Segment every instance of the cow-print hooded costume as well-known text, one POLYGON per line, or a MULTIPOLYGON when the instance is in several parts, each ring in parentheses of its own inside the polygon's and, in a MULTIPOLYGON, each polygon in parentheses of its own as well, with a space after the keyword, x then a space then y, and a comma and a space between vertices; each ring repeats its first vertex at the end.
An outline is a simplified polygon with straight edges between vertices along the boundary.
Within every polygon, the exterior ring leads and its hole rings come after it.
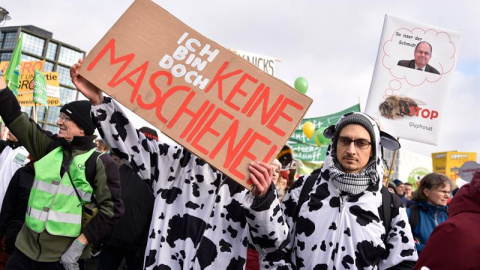
POLYGON ((247 190, 212 167, 207 163, 180 146, 150 141, 140 132, 135 129, 133 125, 125 116, 118 104, 110 98, 106 98, 102 104, 92 107, 93 118, 102 137, 116 154, 131 165, 152 189, 156 197, 145 256, 144 268, 149 270, 166 269, 244 269, 248 244, 255 241, 257 249, 269 252, 285 240, 289 230, 283 219, 273 185, 262 199, 257 199, 247 190))
POLYGON ((387 236, 387 248, 384 243, 385 229, 382 223, 383 215, 381 188, 384 171, 384 167, 382 159, 382 147, 400 146, 392 136, 380 131, 376 122, 366 114, 356 113, 355 117, 361 117, 365 119, 364 123, 371 124, 371 131, 375 137, 371 146, 375 154, 370 161, 375 160, 374 168, 371 174, 376 181, 372 181, 368 188, 357 195, 340 195, 340 191, 330 179, 330 172, 334 163, 334 149, 333 145, 340 131, 335 133, 337 127, 343 128, 342 121, 351 113, 346 113, 339 121, 336 126, 328 127, 324 134, 333 141, 329 147, 323 168, 310 193, 297 213, 297 205, 303 185, 307 176, 298 179, 284 198, 282 208, 285 218, 290 229, 290 241, 285 248, 266 254, 260 254, 262 267, 266 269, 386 269, 395 265, 397 269, 411 269, 417 259, 417 254, 406 212, 404 208, 396 208, 392 213, 391 227, 390 232, 387 236))

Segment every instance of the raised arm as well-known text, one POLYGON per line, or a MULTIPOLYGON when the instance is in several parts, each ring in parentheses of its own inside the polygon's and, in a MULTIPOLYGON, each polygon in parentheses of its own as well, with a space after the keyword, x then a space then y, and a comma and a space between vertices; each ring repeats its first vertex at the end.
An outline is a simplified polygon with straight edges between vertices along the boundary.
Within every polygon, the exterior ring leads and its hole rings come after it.
POLYGON ((4 77, 0 75, 0 115, 10 130, 17 138, 20 142, 37 161, 45 155, 50 144, 53 140, 32 120, 26 114, 21 112, 21 107, 11 90, 6 87, 4 77))
POLYGON ((102 91, 80 75, 79 76, 78 71, 82 64, 81 60, 71 68, 70 73, 72 81, 80 92, 91 101, 93 105, 91 111, 93 120, 101 136, 109 146, 121 159, 130 164, 140 177, 147 182, 155 192, 159 189, 174 184, 171 182, 157 180, 162 179, 167 179, 168 176, 162 178, 159 174, 167 175, 170 167, 174 163, 177 151, 187 151, 180 147, 175 149, 174 147, 164 143, 158 143, 147 139, 145 135, 137 130, 133 123, 128 118, 126 114, 117 102, 108 97, 104 97, 102 91))
POLYGON ((79 91, 88 99, 89 99, 94 106, 98 105, 102 103, 104 99, 102 91, 100 89, 84 78, 79 74, 79 70, 82 64, 82 60, 80 58, 78 62, 73 65, 70 70, 70 75, 73 83, 77 89, 79 91))
POLYGON ((296 240, 296 223, 298 216, 298 202, 304 183, 308 176, 303 176, 296 180, 292 187, 287 192, 281 205, 281 212, 285 221, 287 238, 284 241, 275 243, 275 246, 265 249, 266 248, 259 250, 260 264, 262 269, 296 269, 293 251, 296 240))
POLYGON ((245 196, 244 203, 247 213, 247 220, 249 227, 251 240, 258 250, 262 250, 262 252, 269 252, 277 249, 287 240, 288 228, 284 220, 280 206, 280 201, 278 200, 272 180, 273 171, 272 166, 263 162, 252 162, 249 167, 250 175, 249 181, 252 183, 252 191, 245 196))

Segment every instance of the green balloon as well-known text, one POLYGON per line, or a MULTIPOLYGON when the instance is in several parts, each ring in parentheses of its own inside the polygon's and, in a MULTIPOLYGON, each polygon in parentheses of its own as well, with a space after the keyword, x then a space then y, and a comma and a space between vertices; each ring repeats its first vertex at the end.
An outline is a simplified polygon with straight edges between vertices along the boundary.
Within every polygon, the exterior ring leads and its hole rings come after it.
POLYGON ((308 81, 303 77, 299 77, 295 80, 294 84, 294 88, 298 91, 304 94, 306 94, 306 93, 308 89, 308 81))
POLYGON ((323 133, 326 128, 327 127, 322 127, 317 129, 316 129, 313 136, 316 143, 319 147, 323 145, 327 146, 330 141, 330 139, 325 138, 323 134, 323 133))

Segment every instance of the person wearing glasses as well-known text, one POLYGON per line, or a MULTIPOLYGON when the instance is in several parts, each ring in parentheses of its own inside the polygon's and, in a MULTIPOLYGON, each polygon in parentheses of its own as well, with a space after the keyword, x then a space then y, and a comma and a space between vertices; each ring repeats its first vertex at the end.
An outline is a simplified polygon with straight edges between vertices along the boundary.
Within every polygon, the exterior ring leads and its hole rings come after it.
POLYGON ((436 74, 441 75, 435 68, 428 64, 432 55, 432 45, 425 41, 422 41, 417 44, 415 48, 414 55, 414 60, 400 60, 397 65, 409 68, 427 72, 436 74))
POLYGON ((480 263, 480 232, 478 229, 480 225, 480 170, 476 170, 470 183, 463 185, 454 197, 449 205, 449 217, 447 221, 437 226, 430 236, 416 264, 415 270, 419 270, 427 268, 432 269, 479 269, 480 263))
POLYGON ((257 250, 270 249, 280 245, 286 240, 288 228, 282 217, 279 203, 272 180, 273 174, 271 165, 261 161, 256 161, 249 164, 249 179, 252 183, 252 189, 248 190, 233 180, 211 166, 207 162, 181 146, 169 143, 163 140, 155 141, 148 140, 144 134, 136 130, 133 124, 115 100, 109 97, 104 97, 101 90, 77 73, 83 62, 81 60, 70 69, 71 78, 78 91, 82 92, 92 103, 92 116, 99 132, 115 154, 122 158, 151 189, 155 197, 151 223, 145 253, 144 269, 202 269, 206 270, 229 269, 245 269, 248 242, 255 240, 257 250))
POLYGON ((323 167, 319 174, 315 174, 313 187, 306 189, 312 178, 305 176, 298 179, 287 193, 282 203, 282 209, 289 228, 290 241, 282 248, 270 253, 260 254, 261 266, 266 269, 386 269, 391 267, 395 269, 412 269, 417 259, 413 237, 409 226, 406 212, 397 197, 397 209, 392 207, 389 233, 382 223, 383 219, 382 196, 381 191, 384 172, 382 157, 382 147, 393 150, 400 148, 398 141, 392 136, 380 131, 376 122, 368 115, 358 112, 351 112, 342 116, 336 125, 328 127, 324 133, 325 137, 333 139, 328 149, 323 167), (302 194, 308 194, 302 204, 302 194))
POLYGON ((64 105, 60 110, 60 115, 57 121, 59 128, 58 134, 53 135, 45 131, 25 114, 21 112, 19 103, 11 90, 6 87, 4 78, 0 75, 0 115, 12 133, 34 158, 35 175, 26 209, 25 222, 17 236, 15 244, 16 249, 7 261, 6 269, 62 269, 75 270, 79 269, 78 260, 90 257, 90 243, 96 242, 103 238, 119 220, 125 210, 121 199, 118 166, 110 156, 95 153, 94 132, 96 128, 90 117, 91 102, 87 101, 74 101, 64 105), (86 204, 96 203, 98 214, 87 224, 82 225, 86 204))
POLYGON ((414 205, 410 206, 407 210, 408 217, 411 225, 413 235, 415 239, 417 251, 420 255, 431 234, 436 227, 448 219, 447 204, 450 199, 453 183, 446 175, 435 173, 430 173, 423 177, 420 182, 417 190, 413 194, 413 199, 414 205))

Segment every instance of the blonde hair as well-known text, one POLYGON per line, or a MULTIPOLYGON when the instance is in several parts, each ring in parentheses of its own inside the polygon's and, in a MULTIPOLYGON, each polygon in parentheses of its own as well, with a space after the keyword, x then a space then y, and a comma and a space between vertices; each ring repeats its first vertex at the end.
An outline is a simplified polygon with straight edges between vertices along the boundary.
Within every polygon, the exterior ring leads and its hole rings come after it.
POLYGON ((274 159, 271 164, 273 166, 277 166, 280 170, 282 169, 282 165, 278 159, 274 159))

